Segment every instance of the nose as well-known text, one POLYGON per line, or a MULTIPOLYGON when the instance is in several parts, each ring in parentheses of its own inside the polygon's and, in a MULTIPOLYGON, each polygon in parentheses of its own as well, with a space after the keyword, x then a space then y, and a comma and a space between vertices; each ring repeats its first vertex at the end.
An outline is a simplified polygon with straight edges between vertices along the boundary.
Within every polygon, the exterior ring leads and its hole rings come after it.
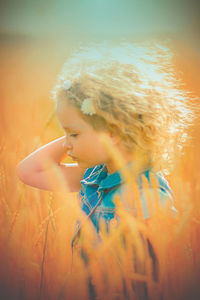
POLYGON ((65 147, 69 150, 71 150, 72 149, 72 145, 67 137, 66 138, 64 144, 65 147))

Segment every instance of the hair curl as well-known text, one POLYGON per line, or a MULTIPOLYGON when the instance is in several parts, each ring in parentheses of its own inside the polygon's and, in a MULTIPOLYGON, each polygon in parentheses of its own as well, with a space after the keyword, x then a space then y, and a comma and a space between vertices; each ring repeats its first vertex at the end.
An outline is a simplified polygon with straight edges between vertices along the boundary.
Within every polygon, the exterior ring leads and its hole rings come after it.
POLYGON ((147 154, 151 162, 151 166, 159 170, 169 167, 177 150, 180 150, 187 137, 186 129, 191 122, 192 116, 192 112, 189 108, 188 102, 188 93, 181 89, 180 83, 176 78, 171 62, 172 55, 169 48, 160 44, 148 45, 134 45, 125 43, 120 46, 98 45, 87 47, 82 47, 67 60, 58 78, 58 81, 53 90, 53 97, 57 102, 61 99, 68 99, 75 107, 80 108, 84 99, 91 98, 97 114, 91 116, 82 114, 82 117, 88 122, 97 130, 105 128, 115 132, 122 137, 123 143, 130 151, 137 148, 147 154), (68 92, 62 87, 65 80, 69 80, 73 83, 68 92))

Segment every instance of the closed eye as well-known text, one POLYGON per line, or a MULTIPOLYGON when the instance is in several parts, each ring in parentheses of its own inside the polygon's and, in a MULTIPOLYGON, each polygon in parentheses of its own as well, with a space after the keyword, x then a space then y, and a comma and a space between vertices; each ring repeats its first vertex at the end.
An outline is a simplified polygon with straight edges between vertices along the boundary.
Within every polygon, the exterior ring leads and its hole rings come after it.
POLYGON ((77 134, 73 133, 75 134, 70 134, 70 137, 77 137, 79 135, 77 134))

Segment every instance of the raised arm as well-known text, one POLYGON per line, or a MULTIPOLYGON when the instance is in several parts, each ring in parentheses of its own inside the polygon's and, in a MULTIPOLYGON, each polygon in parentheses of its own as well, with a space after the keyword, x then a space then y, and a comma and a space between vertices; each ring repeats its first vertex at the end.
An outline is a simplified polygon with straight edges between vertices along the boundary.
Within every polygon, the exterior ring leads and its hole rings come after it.
POLYGON ((71 192, 76 192, 80 190, 80 181, 82 178, 85 170, 81 168, 75 163, 67 164, 61 163, 64 158, 67 154, 68 149, 65 144, 65 135, 43 146, 32 153, 19 163, 17 167, 17 174, 21 181, 25 182, 24 183, 37 188, 47 190, 52 190, 52 185, 50 179, 53 173, 52 163, 57 166, 62 173, 64 179, 71 192))

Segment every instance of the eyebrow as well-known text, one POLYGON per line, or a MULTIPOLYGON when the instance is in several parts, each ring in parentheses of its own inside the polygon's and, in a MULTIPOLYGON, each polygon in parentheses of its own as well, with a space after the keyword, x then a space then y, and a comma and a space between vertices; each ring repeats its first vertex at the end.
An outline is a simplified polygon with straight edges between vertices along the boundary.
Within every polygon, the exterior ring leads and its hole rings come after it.
POLYGON ((80 129, 80 126, 63 126, 62 125, 63 129, 69 130, 73 130, 80 129))

